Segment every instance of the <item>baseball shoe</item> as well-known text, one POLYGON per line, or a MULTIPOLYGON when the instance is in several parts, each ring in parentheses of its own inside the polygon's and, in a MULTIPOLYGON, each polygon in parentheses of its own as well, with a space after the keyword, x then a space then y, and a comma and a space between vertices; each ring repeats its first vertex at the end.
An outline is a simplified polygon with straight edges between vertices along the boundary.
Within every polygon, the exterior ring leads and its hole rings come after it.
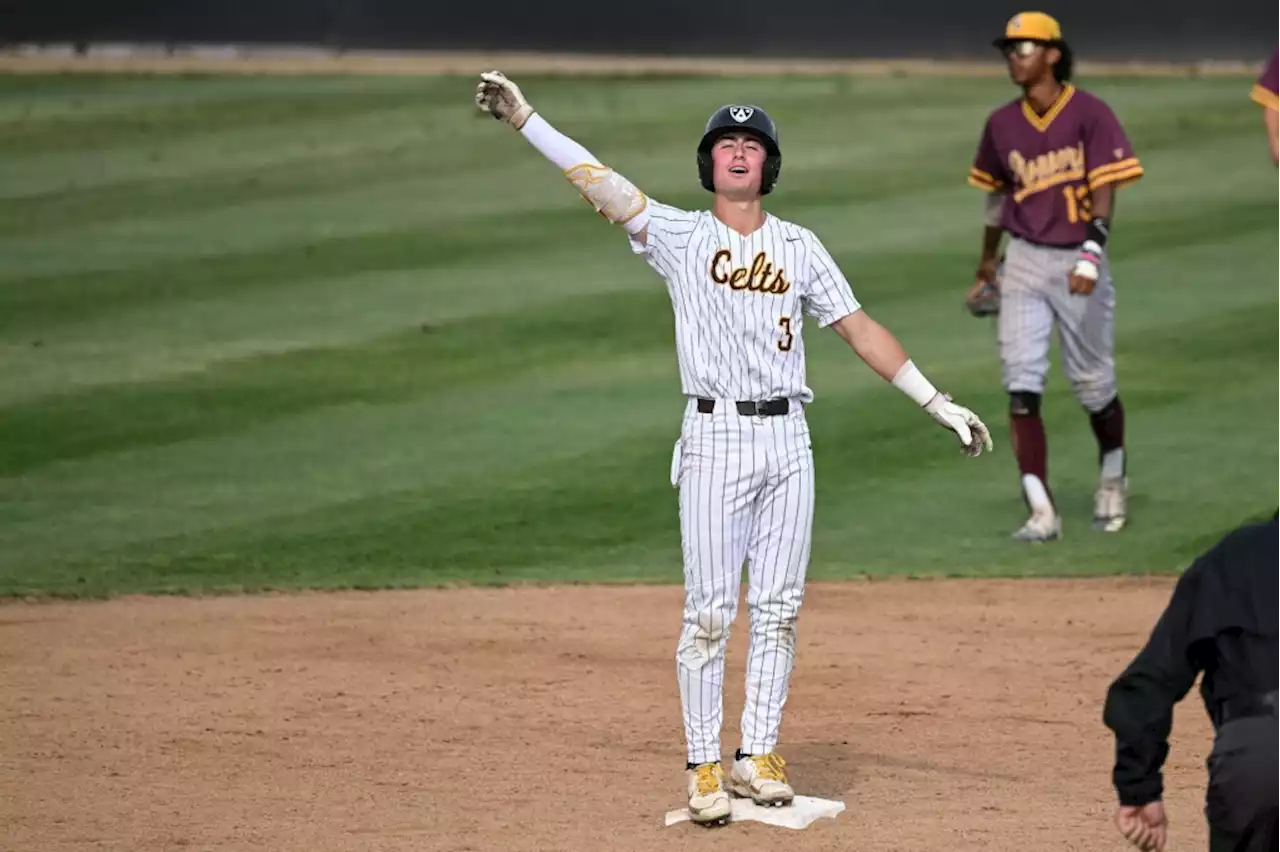
POLYGON ((1095 508, 1093 522, 1093 529, 1104 532, 1119 532, 1126 524, 1127 477, 1103 479, 1095 493, 1095 508))
POLYGON ((1041 510, 1032 514, 1030 518, 1012 536, 1013 540, 1025 542, 1045 542, 1058 539, 1061 535, 1061 522, 1056 513, 1050 510, 1041 510))
POLYGON ((688 811, 693 822, 702 825, 721 825, 727 822, 731 813, 731 803, 729 794, 724 788, 724 777, 721 765, 717 762, 702 764, 687 770, 688 800, 688 811))
POLYGON ((742 798, 751 798, 757 805, 772 806, 790 805, 794 797, 793 789, 787 781, 784 761, 775 751, 762 755, 738 755, 733 765, 728 784, 731 793, 742 798))

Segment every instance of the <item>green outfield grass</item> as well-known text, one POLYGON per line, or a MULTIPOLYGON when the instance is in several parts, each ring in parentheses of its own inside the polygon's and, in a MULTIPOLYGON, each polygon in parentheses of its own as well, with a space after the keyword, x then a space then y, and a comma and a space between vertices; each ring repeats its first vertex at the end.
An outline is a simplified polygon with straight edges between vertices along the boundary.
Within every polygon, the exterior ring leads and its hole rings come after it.
MULTIPOLYGON (((0 594, 81 594, 543 581, 680 581, 680 550, 668 462, 682 412, 669 303, 663 284, 528 144, 474 109, 472 79, 66 77, 0 77, 0 594)), ((697 184, 692 152, 705 117, 724 101, 759 101, 780 123, 786 165, 769 209, 818 231, 871 313, 898 333, 927 374, 995 426, 996 454, 969 461, 931 420, 872 374, 829 332, 809 331, 818 504, 811 575, 1060 575, 1175 571, 1228 527, 1276 508, 1277 482, 1277 177, 1246 79, 1081 80, 1115 106, 1148 170, 1144 181, 1120 193, 1111 247, 1119 294, 1119 368, 1130 428, 1131 529, 1109 538, 1088 530, 1096 468, 1094 439, 1056 364, 1046 402, 1052 480, 1065 514, 1065 540, 1046 547, 1015 546, 1006 536, 1024 517, 1009 442, 992 324, 961 314, 980 236, 980 197, 964 181, 985 112, 1013 94, 999 79, 520 79, 543 114, 662 201, 689 206, 709 203, 697 184)))

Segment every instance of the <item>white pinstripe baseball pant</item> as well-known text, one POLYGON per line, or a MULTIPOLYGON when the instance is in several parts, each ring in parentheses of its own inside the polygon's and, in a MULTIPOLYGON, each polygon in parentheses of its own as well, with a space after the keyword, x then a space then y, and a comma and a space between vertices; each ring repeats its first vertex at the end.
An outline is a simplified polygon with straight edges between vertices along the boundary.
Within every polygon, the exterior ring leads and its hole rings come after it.
POLYGON ((673 480, 678 487, 686 591, 683 625, 677 651, 677 665, 689 762, 696 764, 720 760, 723 704, 724 651, 737 610, 743 562, 747 561, 750 632, 741 750, 749 754, 767 753, 776 745, 794 663, 796 640, 795 624, 803 598, 806 571, 810 553, 814 500, 814 472, 809 430, 801 403, 793 400, 789 414, 769 417, 742 416, 730 402, 719 400, 713 414, 700 414, 690 399, 673 468, 673 480))
POLYGON ((1114 317, 1116 294, 1105 255, 1094 292, 1089 297, 1069 293, 1068 275, 1078 256, 1078 249, 1037 245, 1015 237, 1009 241, 999 283, 1001 303, 998 325, 998 335, 1004 387, 1007 392, 1020 391, 1043 394, 1050 365, 1049 356, 1053 326, 1057 325, 1064 370, 1080 403, 1091 412, 1099 411, 1117 395, 1114 353, 1114 317))

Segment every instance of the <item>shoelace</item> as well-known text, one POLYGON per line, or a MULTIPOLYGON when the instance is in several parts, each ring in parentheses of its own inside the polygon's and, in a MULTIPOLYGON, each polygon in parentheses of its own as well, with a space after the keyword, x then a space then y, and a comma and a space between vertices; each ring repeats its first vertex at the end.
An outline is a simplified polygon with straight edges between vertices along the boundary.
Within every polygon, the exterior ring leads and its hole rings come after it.
POLYGON ((698 795, 708 795, 721 789, 721 779, 716 764, 705 764, 698 767, 696 774, 698 795))
POLYGON ((775 753, 770 753, 765 755, 755 756, 751 758, 756 767, 758 777, 767 780, 785 782, 785 761, 775 753))

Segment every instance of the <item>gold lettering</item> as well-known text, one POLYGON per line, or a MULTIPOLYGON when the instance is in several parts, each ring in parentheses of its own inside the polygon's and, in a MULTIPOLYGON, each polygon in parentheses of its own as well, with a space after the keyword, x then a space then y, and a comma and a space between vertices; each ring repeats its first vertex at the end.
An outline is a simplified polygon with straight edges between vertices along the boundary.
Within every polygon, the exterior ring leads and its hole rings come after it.
POLYGON ((1023 185, 1026 185, 1026 176, 1024 172, 1025 160, 1019 152, 1015 150, 1009 154, 1009 168, 1011 173, 1020 180, 1023 185))
POLYGON ((746 269, 742 267, 738 267, 733 270, 730 276, 729 283, 730 288, 734 290, 740 290, 745 289, 747 285, 743 281, 746 277, 748 273, 746 269))
POLYGON ((1014 201, 1020 202, 1029 196, 1050 188, 1076 180, 1082 180, 1085 176, 1085 165, 1084 146, 1082 142, 1074 146, 1065 146, 1059 149, 1041 154, 1029 160, 1016 150, 1008 154, 1009 171, 1016 177, 1019 186, 1014 193, 1014 201))
POLYGON ((719 284, 726 284, 729 280, 729 273, 727 270, 722 272, 718 271, 722 261, 726 264, 731 263, 731 254, 728 250, 720 249, 714 255, 711 264, 710 274, 713 281, 719 284))

